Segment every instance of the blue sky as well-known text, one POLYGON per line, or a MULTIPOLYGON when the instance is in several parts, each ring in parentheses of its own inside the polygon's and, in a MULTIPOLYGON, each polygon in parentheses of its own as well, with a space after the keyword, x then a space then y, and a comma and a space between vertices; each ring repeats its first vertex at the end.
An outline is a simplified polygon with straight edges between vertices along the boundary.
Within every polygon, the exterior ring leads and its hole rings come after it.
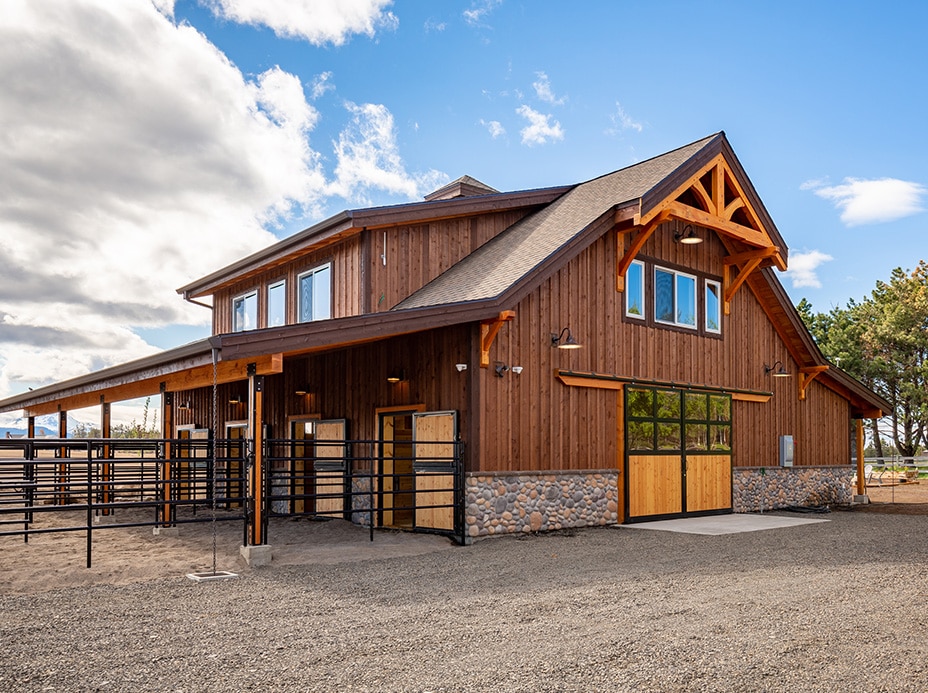
POLYGON ((502 191, 560 185, 596 177, 724 129, 790 249, 790 271, 781 278, 794 302, 805 296, 822 312, 865 295, 896 266, 910 268, 928 255, 925 234, 928 200, 924 27, 928 25, 926 3, 563 2, 498 0, 415 2, 379 0, 122 0, 6 0, 0 19, 0 168, 0 398, 208 335, 208 312, 181 302, 174 289, 340 210, 414 200, 459 175, 469 174, 502 191))

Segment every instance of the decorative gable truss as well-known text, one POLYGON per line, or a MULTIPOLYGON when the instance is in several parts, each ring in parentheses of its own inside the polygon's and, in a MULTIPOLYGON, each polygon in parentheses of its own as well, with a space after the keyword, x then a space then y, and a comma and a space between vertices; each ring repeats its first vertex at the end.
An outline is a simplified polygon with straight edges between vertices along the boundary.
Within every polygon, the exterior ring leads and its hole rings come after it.
MULTIPOLYGON (((624 291, 625 273, 645 243, 663 222, 675 219, 717 231, 729 254, 723 259, 723 286, 724 314, 730 314, 732 299, 750 274, 760 268, 773 265, 783 271, 787 268, 782 249, 775 244, 770 232, 764 226, 732 169, 722 154, 718 154, 706 165, 679 186, 669 195, 645 214, 618 213, 616 220, 619 235, 632 234, 629 247, 619 259, 617 267, 617 290, 624 291)), ((626 244, 619 242, 620 250, 626 244)))

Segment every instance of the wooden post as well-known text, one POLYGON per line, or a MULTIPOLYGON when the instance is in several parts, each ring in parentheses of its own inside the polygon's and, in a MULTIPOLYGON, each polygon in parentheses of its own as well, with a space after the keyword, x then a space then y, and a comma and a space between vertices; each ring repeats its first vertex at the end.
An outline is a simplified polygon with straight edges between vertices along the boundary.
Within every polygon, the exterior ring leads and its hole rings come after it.
POLYGON ((176 518, 175 508, 170 501, 174 498, 173 485, 173 452, 170 438, 173 431, 174 392, 166 392, 166 386, 163 382, 161 386, 162 402, 162 437, 164 441, 163 450, 163 458, 161 462, 161 475, 162 485, 161 496, 162 504, 160 513, 163 527, 172 526, 176 518))
POLYGON ((35 416, 29 416, 27 419, 27 439, 35 439, 35 416))
MULTIPOLYGON (((104 483, 102 489, 101 502, 105 504, 112 502, 112 483, 111 450, 110 445, 106 444, 103 447, 103 459, 101 467, 101 475, 104 483)), ((107 440, 111 438, 111 408, 110 404, 103 401, 104 397, 101 394, 101 437, 107 440)), ((108 507, 104 507, 101 513, 104 517, 112 514, 112 509, 108 507)))
POLYGON ((856 419, 856 426, 857 463, 857 494, 862 496, 866 494, 866 484, 864 458, 864 434, 863 419, 856 419))
POLYGON ((248 488, 249 497, 247 504, 251 508, 248 540, 250 545, 257 546, 267 543, 264 531, 264 472, 263 449, 263 402, 264 376, 256 375, 249 365, 249 422, 248 429, 254 455, 253 462, 249 471, 248 488))
MULTIPOLYGON (((70 495, 68 491, 69 463, 66 461, 68 456, 68 446, 62 445, 59 449, 58 478, 58 484, 56 504, 61 505, 69 503, 70 499, 70 495)), ((61 439, 67 439, 67 411, 58 410, 58 437, 61 439)))

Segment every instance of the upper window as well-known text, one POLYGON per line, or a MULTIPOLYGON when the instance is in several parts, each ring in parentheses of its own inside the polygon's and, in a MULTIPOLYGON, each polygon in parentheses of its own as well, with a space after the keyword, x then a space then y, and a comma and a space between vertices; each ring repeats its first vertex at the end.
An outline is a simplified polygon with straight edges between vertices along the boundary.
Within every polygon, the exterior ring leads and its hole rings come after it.
POLYGON ((257 291, 255 290, 248 293, 233 298, 232 305, 232 332, 238 332, 255 329, 257 326, 257 310, 258 306, 257 291))
POLYGON ((720 333, 721 329, 721 313, 720 309, 721 305, 721 286, 719 282, 707 279, 705 282, 705 328, 707 332, 720 333))
POLYGON ((298 283, 299 287, 299 322, 306 322, 331 318, 331 264, 326 264, 299 275, 298 283))
POLYGON ((676 271, 660 268, 655 268, 655 321, 695 329, 697 325, 696 316, 696 277, 676 271))
POLYGON ((282 280, 268 286, 267 295, 267 327, 272 327, 281 326, 286 324, 286 282, 282 280))
POLYGON ((644 305, 645 301, 644 278, 645 271, 643 263, 636 260, 631 263, 626 272, 625 283, 626 315, 638 319, 646 319, 644 305))

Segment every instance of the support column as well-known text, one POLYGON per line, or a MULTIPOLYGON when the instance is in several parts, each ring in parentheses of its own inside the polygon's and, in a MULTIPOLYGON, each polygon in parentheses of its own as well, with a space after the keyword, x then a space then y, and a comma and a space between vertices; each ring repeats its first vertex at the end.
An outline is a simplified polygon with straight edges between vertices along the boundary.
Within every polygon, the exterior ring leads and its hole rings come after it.
POLYGON ((249 412, 248 435, 253 453, 252 462, 248 470, 248 497, 246 505, 248 515, 246 533, 247 544, 241 548, 241 554, 249 565, 256 566, 269 564, 271 560, 271 546, 267 544, 265 521, 265 491, 264 487, 263 430, 264 426, 263 413, 264 376, 257 375, 255 364, 248 364, 249 386, 249 412))
POLYGON ((163 457, 160 464, 161 476, 161 483, 160 499, 162 503, 159 513, 161 525, 155 528, 156 533, 163 534, 165 529, 170 528, 176 532, 176 508, 171 502, 176 496, 173 483, 174 479, 173 449, 171 439, 173 428, 173 420, 174 398, 172 392, 166 392, 166 383, 161 383, 160 387, 162 402, 162 421, 163 457))
POLYGON ((35 416, 29 416, 27 419, 27 439, 35 439, 35 416))
POLYGON ((858 503, 868 503, 870 498, 867 496, 866 487, 865 469, 864 458, 864 434, 863 419, 856 419, 856 426, 857 469, 857 494, 853 500, 858 503))
MULTIPOLYGON (((113 472, 111 460, 111 446, 108 444, 104 444, 102 452, 103 459, 101 465, 101 478, 103 482, 101 497, 101 503, 106 504, 112 503, 113 498, 112 487, 112 480, 113 472)), ((111 405, 105 402, 101 394, 101 438, 108 440, 111 438, 111 405)), ((112 515, 113 510, 107 506, 101 509, 101 516, 108 516, 112 515)))
MULTIPOLYGON (((59 460, 58 465, 56 503, 58 505, 64 505, 70 503, 69 485, 70 469, 70 465, 67 461, 69 454, 68 446, 62 445, 59 449, 59 460)), ((59 407, 58 416, 58 438, 63 440, 67 438, 67 411, 62 411, 59 407)))

